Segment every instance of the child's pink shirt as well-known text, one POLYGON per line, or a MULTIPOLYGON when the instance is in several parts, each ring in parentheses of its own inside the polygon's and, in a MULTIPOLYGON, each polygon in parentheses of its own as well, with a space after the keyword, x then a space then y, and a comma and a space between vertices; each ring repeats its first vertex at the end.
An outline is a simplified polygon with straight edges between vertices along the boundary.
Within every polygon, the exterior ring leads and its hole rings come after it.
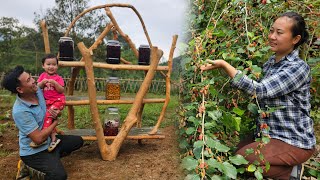
MULTIPOLYGON (((54 86, 49 83, 45 84, 45 85, 43 89, 43 92, 45 100, 55 100, 59 98, 62 100, 65 100, 65 95, 62 93, 57 92, 57 91, 54 86)), ((57 74, 50 76, 52 75, 49 75, 45 72, 43 72, 39 77, 37 81, 39 83, 44 79, 52 79, 59 83, 60 85, 64 87, 64 81, 62 77, 57 74)))

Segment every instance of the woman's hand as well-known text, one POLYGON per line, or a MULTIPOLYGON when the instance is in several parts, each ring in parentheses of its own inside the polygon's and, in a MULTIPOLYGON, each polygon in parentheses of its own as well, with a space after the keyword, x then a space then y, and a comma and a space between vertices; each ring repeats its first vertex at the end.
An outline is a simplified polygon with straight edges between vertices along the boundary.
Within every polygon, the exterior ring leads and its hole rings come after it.
POLYGON ((207 64, 203 65, 200 67, 201 71, 205 71, 213 69, 221 68, 225 68, 224 67, 226 63, 224 60, 210 60, 208 59, 206 60, 207 64))
POLYGON ((237 71, 235 68, 225 61, 220 59, 216 60, 211 60, 207 59, 206 62, 209 63, 201 66, 200 65, 201 72, 209 70, 221 68, 232 78, 236 75, 237 71))

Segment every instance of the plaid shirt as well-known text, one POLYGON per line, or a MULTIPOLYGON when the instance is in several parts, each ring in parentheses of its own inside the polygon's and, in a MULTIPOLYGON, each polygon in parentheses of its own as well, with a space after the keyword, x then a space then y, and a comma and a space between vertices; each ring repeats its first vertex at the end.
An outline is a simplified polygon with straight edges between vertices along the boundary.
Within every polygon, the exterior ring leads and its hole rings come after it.
POLYGON ((275 61, 275 56, 272 56, 263 66, 264 77, 257 81, 253 80, 244 75, 239 70, 231 82, 232 85, 242 90, 251 95, 254 95, 255 90, 261 109, 266 111, 268 107, 278 107, 283 106, 284 108, 272 112, 269 117, 263 118, 259 117, 257 120, 257 128, 260 128, 260 123, 266 123, 270 128, 269 134, 272 138, 281 140, 289 144, 300 148, 311 149, 315 146, 316 143, 313 126, 313 121, 310 117, 310 85, 311 81, 310 72, 310 68, 304 61, 299 58, 299 50, 295 50, 281 59, 277 64, 275 61))

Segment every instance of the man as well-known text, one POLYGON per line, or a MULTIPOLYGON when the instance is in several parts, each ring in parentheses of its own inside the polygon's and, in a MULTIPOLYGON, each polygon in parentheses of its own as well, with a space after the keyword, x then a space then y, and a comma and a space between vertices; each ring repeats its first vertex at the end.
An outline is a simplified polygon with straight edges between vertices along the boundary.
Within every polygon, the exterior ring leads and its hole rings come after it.
POLYGON ((13 93, 17 94, 15 103, 13 107, 12 114, 16 125, 19 130, 19 151, 20 157, 23 163, 35 170, 42 172, 44 175, 44 179, 53 179, 58 180, 67 179, 67 175, 61 162, 60 157, 70 154, 71 152, 80 148, 83 144, 83 140, 80 136, 62 135, 57 136, 62 140, 57 147, 52 152, 48 152, 48 148, 51 141, 50 135, 54 129, 58 124, 57 115, 61 112, 57 109, 49 109, 50 112, 55 120, 53 122, 48 128, 42 129, 44 118, 46 111, 46 106, 42 91, 36 84, 35 80, 26 72, 25 72, 23 67, 18 66, 10 72, 6 74, 2 82, 2 86, 13 93), (32 141, 38 144, 44 144, 39 147, 33 148, 28 144, 32 141))

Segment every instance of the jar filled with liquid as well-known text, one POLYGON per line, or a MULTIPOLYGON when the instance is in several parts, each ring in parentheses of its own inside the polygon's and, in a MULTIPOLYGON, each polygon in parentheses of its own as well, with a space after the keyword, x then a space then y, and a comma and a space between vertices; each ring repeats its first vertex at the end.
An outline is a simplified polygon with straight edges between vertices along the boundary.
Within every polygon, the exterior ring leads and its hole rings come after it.
POLYGON ((116 136, 118 134, 118 130, 120 123, 120 118, 119 109, 115 107, 110 107, 106 109, 106 114, 104 122, 104 135, 107 136, 116 136))
POLYGON ((119 78, 117 77, 109 77, 107 82, 106 85, 106 99, 109 100, 116 100, 120 99, 120 85, 119 78))
POLYGON ((109 40, 107 43, 107 55, 106 62, 110 64, 119 64, 120 62, 121 50, 121 46, 119 41, 115 40, 109 40))
POLYGON ((73 55, 74 49, 74 43, 71 37, 60 37, 59 42, 59 60, 64 61, 73 61, 74 59, 74 53, 73 55))
POLYGON ((140 45, 139 50, 139 55, 138 64, 141 65, 149 65, 150 63, 150 49, 149 45, 140 45))

